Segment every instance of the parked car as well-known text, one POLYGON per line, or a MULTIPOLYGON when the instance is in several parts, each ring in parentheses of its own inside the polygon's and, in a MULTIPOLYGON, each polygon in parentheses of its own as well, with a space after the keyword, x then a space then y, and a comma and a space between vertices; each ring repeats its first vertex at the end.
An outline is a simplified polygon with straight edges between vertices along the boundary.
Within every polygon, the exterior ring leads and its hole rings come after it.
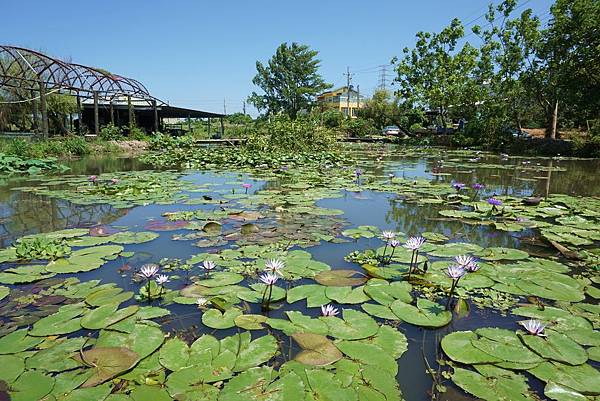
POLYGON ((396 135, 396 136, 400 134, 400 130, 398 126, 392 125, 391 126, 387 126, 382 129, 382 134, 387 135, 396 135))

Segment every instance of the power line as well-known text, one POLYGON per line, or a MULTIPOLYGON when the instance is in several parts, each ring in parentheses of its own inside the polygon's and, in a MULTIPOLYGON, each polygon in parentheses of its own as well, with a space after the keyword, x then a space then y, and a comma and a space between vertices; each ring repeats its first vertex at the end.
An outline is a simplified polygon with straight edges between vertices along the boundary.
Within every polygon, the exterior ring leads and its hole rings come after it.
POLYGON ((380 65, 379 68, 380 68, 379 75, 379 88, 382 90, 386 90, 387 86, 387 65, 380 65))

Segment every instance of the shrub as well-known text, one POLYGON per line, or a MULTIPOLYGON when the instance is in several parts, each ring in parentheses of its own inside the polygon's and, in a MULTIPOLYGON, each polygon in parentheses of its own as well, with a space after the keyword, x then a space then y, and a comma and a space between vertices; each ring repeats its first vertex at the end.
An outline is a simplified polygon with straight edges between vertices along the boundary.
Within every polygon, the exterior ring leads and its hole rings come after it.
POLYGON ((351 137, 364 137, 370 134, 377 132, 372 123, 368 120, 360 118, 354 119, 348 119, 343 122, 343 130, 351 137))
POLYGON ((123 129, 111 123, 109 123, 109 124, 102 127, 100 131, 100 138, 104 140, 119 140, 123 138, 123 129))

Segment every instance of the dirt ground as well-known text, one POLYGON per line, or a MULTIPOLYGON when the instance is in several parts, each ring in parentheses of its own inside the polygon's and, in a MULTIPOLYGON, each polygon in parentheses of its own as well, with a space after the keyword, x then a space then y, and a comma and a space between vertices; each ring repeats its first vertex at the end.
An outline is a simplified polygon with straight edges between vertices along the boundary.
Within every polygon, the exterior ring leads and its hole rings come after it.
POLYGON ((141 153, 148 148, 148 142, 143 141, 131 140, 125 141, 110 141, 111 144, 116 146, 120 148, 124 153, 130 154, 134 154, 141 153))

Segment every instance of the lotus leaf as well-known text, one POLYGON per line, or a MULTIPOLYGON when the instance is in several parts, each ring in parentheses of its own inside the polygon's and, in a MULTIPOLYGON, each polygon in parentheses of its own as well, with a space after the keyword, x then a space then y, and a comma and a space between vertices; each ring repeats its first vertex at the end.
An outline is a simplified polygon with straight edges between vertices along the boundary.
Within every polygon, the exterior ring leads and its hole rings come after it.
POLYGON ((307 365, 320 366, 324 366, 329 365, 337 361, 343 357, 342 353, 338 349, 331 340, 330 340, 325 336, 312 333, 296 333, 291 336, 303 350, 293 358, 297 361, 307 365))

